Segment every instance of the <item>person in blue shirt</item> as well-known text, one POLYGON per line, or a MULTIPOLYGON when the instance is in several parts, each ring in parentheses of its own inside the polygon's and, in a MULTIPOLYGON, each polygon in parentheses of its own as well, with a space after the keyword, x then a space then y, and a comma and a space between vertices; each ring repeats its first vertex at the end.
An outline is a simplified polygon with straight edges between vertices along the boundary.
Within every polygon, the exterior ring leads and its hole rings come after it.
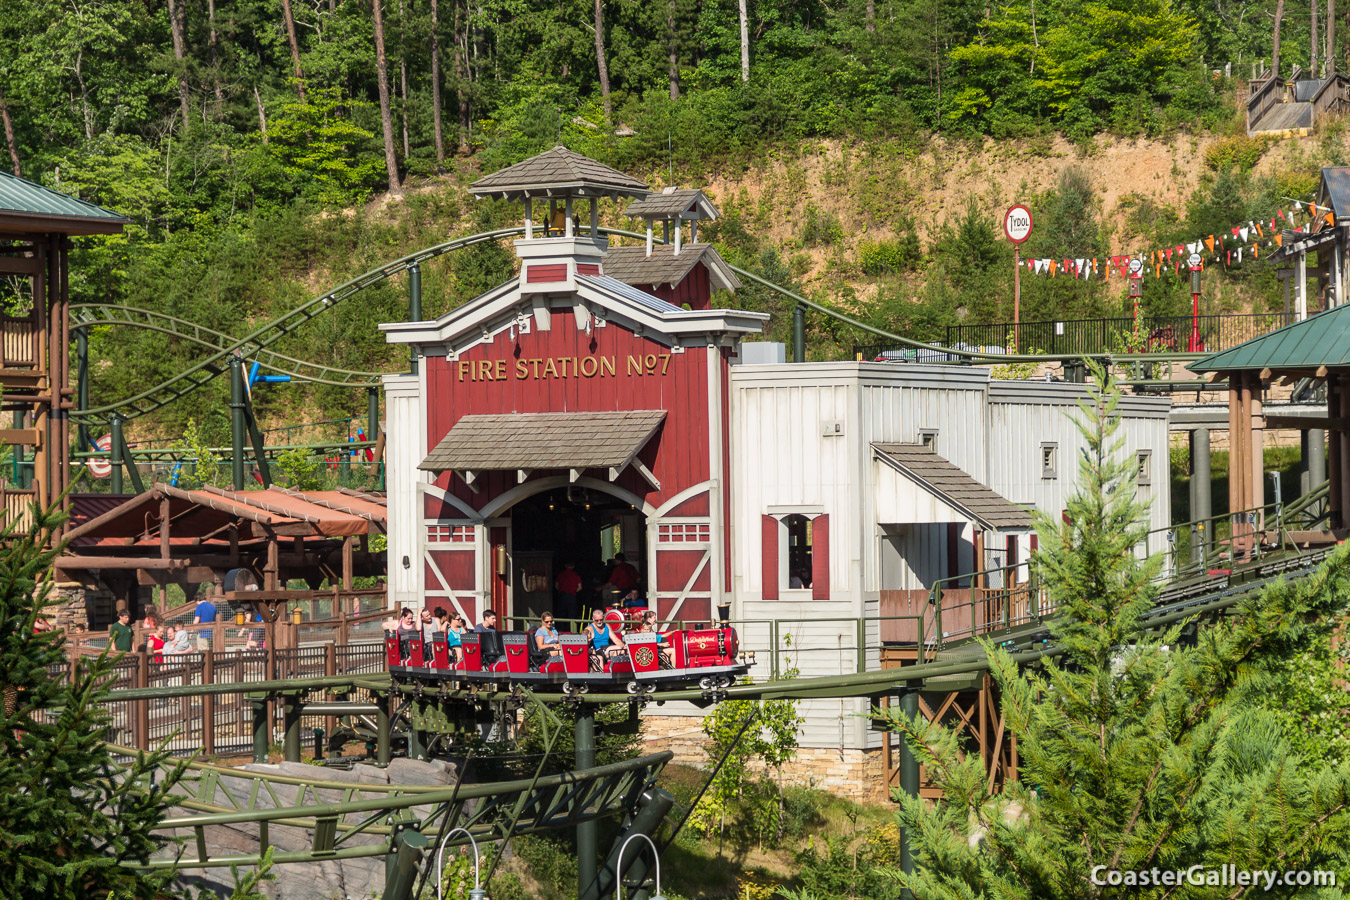
POLYGON ((536 650, 551 656, 560 656, 561 652, 558 632, 554 626, 554 615, 550 612, 544 612, 541 617, 541 625, 536 631, 534 635, 536 650))
POLYGON ((596 608, 592 614, 592 624, 587 626, 584 632, 589 640, 593 655, 598 656, 603 660, 609 657, 620 655, 625 652, 622 635, 606 621, 604 611, 596 608))
MULTIPOLYGON (((200 625, 209 625, 215 623, 217 616, 217 607, 210 599, 208 594, 196 605, 194 616, 194 623, 200 625)), ((211 650, 211 635, 212 629, 201 629, 197 631, 196 644, 199 651, 211 650)))
POLYGON ((455 612, 449 616, 449 626, 445 632, 447 647, 452 662, 458 661, 462 656, 462 635, 466 630, 466 625, 464 617, 461 613, 455 612))

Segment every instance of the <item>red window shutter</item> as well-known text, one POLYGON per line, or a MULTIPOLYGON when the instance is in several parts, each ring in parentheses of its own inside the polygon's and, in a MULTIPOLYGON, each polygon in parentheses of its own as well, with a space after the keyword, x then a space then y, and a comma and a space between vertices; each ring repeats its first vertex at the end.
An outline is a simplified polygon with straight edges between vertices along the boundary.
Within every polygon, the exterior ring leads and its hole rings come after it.
POLYGON ((813 600, 828 600, 830 596, 829 515, 824 514, 815 517, 812 521, 812 590, 813 600))
POLYGON ((774 516, 762 515, 762 600, 778 600, 780 576, 778 561, 779 521, 774 516))

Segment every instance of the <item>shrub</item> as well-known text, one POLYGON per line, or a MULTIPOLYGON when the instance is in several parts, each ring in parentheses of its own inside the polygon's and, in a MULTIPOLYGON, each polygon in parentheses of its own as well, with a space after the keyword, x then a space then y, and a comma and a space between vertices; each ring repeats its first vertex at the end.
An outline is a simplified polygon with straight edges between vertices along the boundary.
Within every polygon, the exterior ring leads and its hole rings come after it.
POLYGON ((803 214, 800 242, 803 247, 824 246, 831 246, 843 239, 843 229, 836 214, 818 211, 813 205, 808 204, 803 214))
POLYGON ((1204 157, 1206 166, 1214 171, 1234 170, 1244 173, 1251 171, 1270 146, 1269 139, 1263 136, 1249 137, 1244 134, 1237 134, 1218 140, 1205 150, 1204 157))

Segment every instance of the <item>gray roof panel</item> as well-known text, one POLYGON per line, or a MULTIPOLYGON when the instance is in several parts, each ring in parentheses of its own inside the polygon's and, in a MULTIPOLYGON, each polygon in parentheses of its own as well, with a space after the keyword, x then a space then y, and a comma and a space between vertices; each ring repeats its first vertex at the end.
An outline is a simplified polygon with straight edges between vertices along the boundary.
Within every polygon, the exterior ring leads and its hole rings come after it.
POLYGON ((657 313, 665 314, 682 312, 681 308, 607 275, 598 276, 588 275, 578 275, 576 280, 591 286, 620 296, 637 303, 657 313))
POLYGON ((643 197, 649 193, 649 187, 638 179, 561 146, 557 146, 536 156, 482 177, 471 185, 471 191, 478 196, 529 191, 589 189, 596 193, 617 193, 632 197, 643 197))
POLYGON ((950 505, 967 512, 977 521, 995 531, 1031 529, 1032 525, 1030 513, 976 480, 937 453, 919 444, 885 443, 872 443, 872 447, 883 460, 924 487, 945 498, 950 505))
MULTIPOLYGON (((103 233, 119 233, 128 220, 121 215, 93 204, 34 183, 0 170, 0 214, 70 220, 100 226, 98 230, 103 233)), ((58 226, 50 230, 61 231, 58 226)))
POLYGON ((656 432, 666 416, 665 410, 633 410, 629 411, 581 411, 571 412, 465 416, 458 421, 419 465, 419 469, 436 472, 451 470, 461 471, 607 468, 625 466, 656 432))

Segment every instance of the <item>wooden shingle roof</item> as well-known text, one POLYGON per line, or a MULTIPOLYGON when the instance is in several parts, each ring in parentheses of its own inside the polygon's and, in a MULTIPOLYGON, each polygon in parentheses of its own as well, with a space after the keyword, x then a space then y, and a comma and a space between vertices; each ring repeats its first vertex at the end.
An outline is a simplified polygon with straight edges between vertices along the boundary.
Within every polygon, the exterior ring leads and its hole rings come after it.
POLYGON ((954 508, 967 512, 972 519, 995 531, 1027 529, 1033 527, 1030 513, 972 477, 937 453, 919 444, 887 443, 872 443, 872 447, 880 458, 924 488, 938 495, 954 508))
POLYGON ((683 246, 679 255, 675 254, 673 245, 655 245, 649 257, 644 246, 615 247, 609 250, 603 261, 604 275, 631 285, 646 285, 677 284, 684 279, 697 263, 702 262, 709 271, 715 288, 734 291, 742 286, 734 273, 710 244, 688 244, 683 246))
POLYGON ((550 191, 556 194, 615 195, 643 198, 649 193, 649 186, 637 179, 560 145, 536 156, 480 178, 470 186, 471 192, 480 197, 499 196, 544 196, 550 191))
POLYGON ((660 192, 649 194, 645 198, 636 200, 625 209, 624 214, 628 216, 655 219, 677 218, 687 213, 690 218, 716 219, 719 214, 716 208, 702 191, 697 189, 677 189, 667 188, 660 192))
POLYGON ((458 421, 419 465, 420 469, 434 472, 447 471, 619 468, 626 466, 659 428, 665 416, 665 410, 635 410, 491 415, 468 415, 458 421))

